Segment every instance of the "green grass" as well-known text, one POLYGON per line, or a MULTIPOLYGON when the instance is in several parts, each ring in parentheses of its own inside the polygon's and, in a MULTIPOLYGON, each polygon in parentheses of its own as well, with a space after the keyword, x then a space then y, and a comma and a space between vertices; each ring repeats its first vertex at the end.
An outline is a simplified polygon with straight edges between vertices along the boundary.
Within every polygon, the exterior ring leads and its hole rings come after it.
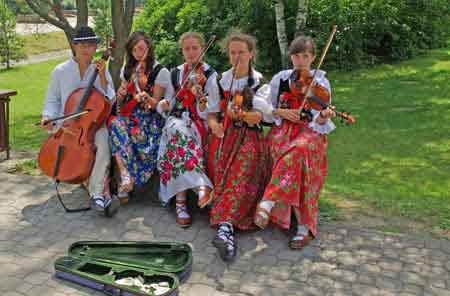
POLYGON ((0 70, 0 89, 14 89, 18 91, 18 96, 11 97, 10 110, 11 124, 10 128, 11 140, 11 144, 14 149, 22 150, 29 149, 37 150, 47 134, 38 127, 34 126, 34 123, 40 121, 43 105, 47 90, 47 86, 52 70, 62 60, 53 60, 48 62, 36 64, 16 66, 8 71, 4 69, 0 70))
POLYGON ((329 175, 322 197, 330 202, 338 202, 344 199, 357 200, 374 207, 386 215, 405 217, 437 227, 450 230, 450 63, 450 50, 434 50, 424 56, 395 65, 384 65, 368 70, 362 70, 349 73, 333 72, 328 75, 333 87, 333 104, 352 112, 358 119, 357 124, 349 127, 341 126, 329 137, 329 175))
POLYGON ((21 37, 24 41, 24 50, 27 56, 35 55, 45 53, 52 51, 56 51, 60 50, 69 49, 70 47, 64 32, 60 31, 56 32, 26 35, 21 37))
POLYGON ((8 168, 7 172, 11 174, 23 174, 36 176, 41 174, 41 172, 37 165, 37 159, 26 159, 28 160, 24 160, 20 161, 13 166, 9 168, 8 168))
MULTIPOLYGON (((338 129, 329 136, 329 173, 321 199, 321 210, 325 220, 333 220, 339 217, 341 201, 355 201, 363 207, 374 209, 386 217, 405 217, 427 225, 432 228, 450 229, 450 50, 434 50, 421 57, 395 65, 384 65, 373 68, 348 73, 338 72, 327 73, 333 87, 333 103, 356 116, 358 120, 355 126, 338 125, 338 129)), ((12 98, 12 143, 14 149, 38 149, 46 134, 31 124, 39 120, 51 70, 59 61, 53 61, 44 63, 17 67, 10 71, 0 71, 0 88, 17 89, 20 95, 12 98)))

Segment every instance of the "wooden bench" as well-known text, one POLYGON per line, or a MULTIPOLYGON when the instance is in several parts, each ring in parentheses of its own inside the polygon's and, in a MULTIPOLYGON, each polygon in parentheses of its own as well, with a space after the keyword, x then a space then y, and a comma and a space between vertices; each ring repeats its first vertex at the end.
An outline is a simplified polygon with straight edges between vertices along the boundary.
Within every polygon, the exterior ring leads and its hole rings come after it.
POLYGON ((9 133, 9 107, 10 97, 17 95, 17 91, 13 90, 4 90, 0 89, 0 152, 6 151, 7 160, 10 156, 9 133))

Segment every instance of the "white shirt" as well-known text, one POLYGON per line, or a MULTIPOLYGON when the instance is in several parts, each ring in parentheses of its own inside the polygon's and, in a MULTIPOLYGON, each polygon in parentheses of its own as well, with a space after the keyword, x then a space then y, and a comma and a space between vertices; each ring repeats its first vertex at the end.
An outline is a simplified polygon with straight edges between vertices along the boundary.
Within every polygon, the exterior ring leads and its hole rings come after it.
MULTIPOLYGON (((52 118, 64 115, 64 109, 67 99, 74 90, 87 87, 89 80, 96 68, 95 64, 90 64, 86 70, 83 77, 80 76, 79 64, 73 58, 56 66, 52 73, 48 88, 42 116, 45 118, 52 118)), ((108 83, 106 93, 103 89, 100 82, 100 78, 97 76, 94 85, 95 88, 106 96, 110 100, 114 99, 115 93, 111 76, 108 70, 106 72, 106 78, 108 83)))

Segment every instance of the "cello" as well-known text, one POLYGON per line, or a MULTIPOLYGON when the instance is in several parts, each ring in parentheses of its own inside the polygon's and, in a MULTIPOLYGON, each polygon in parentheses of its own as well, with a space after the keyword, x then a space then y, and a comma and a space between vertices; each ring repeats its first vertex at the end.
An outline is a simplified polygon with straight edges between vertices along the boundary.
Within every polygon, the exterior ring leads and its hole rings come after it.
MULTIPOLYGON (((64 111, 65 119, 61 127, 42 144, 38 157, 38 164, 43 173, 52 178, 58 183, 63 182, 73 184, 79 184, 88 179, 91 173, 95 160, 96 148, 94 142, 95 134, 105 121, 111 112, 111 104, 100 91, 93 86, 98 74, 97 67, 89 80, 86 88, 79 88, 72 92, 65 105, 64 111)), ((109 49, 102 54, 102 59, 107 61, 110 55, 109 49)), ((60 118, 48 120, 43 124, 47 124, 60 118)))

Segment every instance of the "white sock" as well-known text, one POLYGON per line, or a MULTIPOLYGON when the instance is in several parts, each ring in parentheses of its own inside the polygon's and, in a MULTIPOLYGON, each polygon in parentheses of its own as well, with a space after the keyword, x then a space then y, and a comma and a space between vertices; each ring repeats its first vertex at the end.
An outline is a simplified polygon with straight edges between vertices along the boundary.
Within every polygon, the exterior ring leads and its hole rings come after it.
POLYGON ((307 236, 309 232, 309 230, 307 226, 305 225, 298 225, 297 228, 297 235, 307 236))
MULTIPOLYGON (((260 202, 259 206, 265 210, 270 213, 275 203, 274 201, 267 200, 263 200, 265 201, 260 202)), ((261 216, 262 215, 265 217, 263 218, 268 218, 266 214, 267 213, 261 212, 261 216)))
MULTIPOLYGON (((181 209, 181 213, 179 215, 180 218, 189 218, 190 216, 187 210, 187 205, 182 205, 184 206, 178 205, 176 206, 181 209)), ((187 198, 185 192, 181 192, 183 193, 178 193, 176 196, 176 201, 179 202, 185 202, 187 198)))

